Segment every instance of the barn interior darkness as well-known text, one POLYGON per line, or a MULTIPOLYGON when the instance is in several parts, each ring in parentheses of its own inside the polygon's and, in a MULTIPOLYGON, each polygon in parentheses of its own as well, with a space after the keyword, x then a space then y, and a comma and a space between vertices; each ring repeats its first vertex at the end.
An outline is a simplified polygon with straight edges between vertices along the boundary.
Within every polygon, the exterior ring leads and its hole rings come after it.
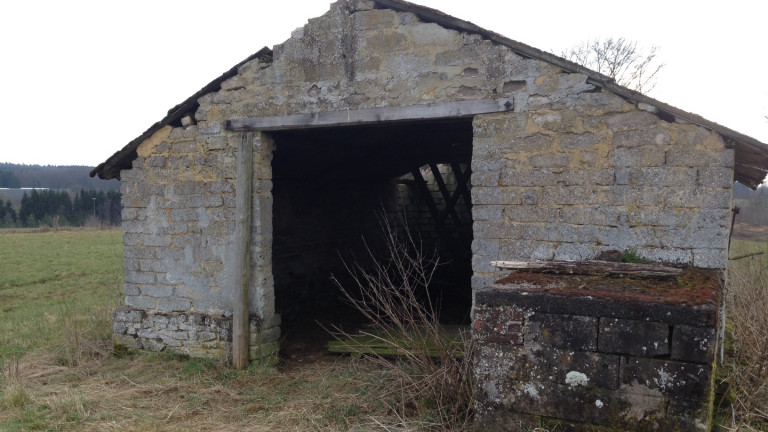
POLYGON ((335 277, 352 291, 357 289, 350 278, 344 263, 369 263, 366 245, 377 254, 382 252, 382 220, 402 233, 405 226, 426 253, 437 253, 440 262, 429 294, 438 305, 441 321, 452 324, 468 322, 471 305, 471 252, 472 230, 470 188, 470 169, 472 138, 472 119, 295 130, 271 132, 275 143, 273 158, 273 267, 276 310, 283 316, 282 328, 286 338, 306 333, 306 326, 360 325, 356 313, 343 301, 341 292, 331 278, 335 277))

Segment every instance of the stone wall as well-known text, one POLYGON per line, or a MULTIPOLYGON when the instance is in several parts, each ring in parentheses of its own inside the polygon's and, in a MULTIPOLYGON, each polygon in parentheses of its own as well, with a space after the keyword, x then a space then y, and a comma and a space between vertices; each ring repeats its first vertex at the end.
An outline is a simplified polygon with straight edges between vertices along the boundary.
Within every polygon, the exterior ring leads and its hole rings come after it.
MULTIPOLYGON (((227 268, 234 230, 234 181, 239 135, 224 128, 228 119, 509 97, 515 101, 513 112, 475 117, 472 149, 473 289, 489 285, 499 274, 489 263, 497 259, 588 259, 607 249, 635 249, 644 258, 712 268, 725 267, 733 171, 733 153, 718 135, 696 126, 658 115, 654 107, 634 104, 600 90, 582 74, 567 73, 543 61, 523 57, 476 34, 466 34, 421 21, 416 15, 375 8, 373 3, 363 0, 344 0, 333 4, 329 13, 308 22, 270 55, 242 65, 236 76, 223 82, 220 89, 198 98, 199 107, 180 123, 160 130, 140 146, 132 169, 122 171, 126 306, 137 311, 150 328, 155 315, 194 314, 231 319, 232 275, 227 268)), ((268 133, 255 133, 251 311, 262 323, 273 322, 275 298, 272 263, 273 235, 272 159, 274 144, 268 133)), ((133 326, 135 322, 116 316, 115 326, 133 326)))
MULTIPOLYGON (((124 234, 126 312, 116 313, 113 319, 117 343, 152 350, 170 349, 192 355, 221 357, 231 343, 232 275, 225 263, 232 261, 232 237, 234 233, 234 182, 236 155, 232 150, 241 136, 221 133, 221 129, 201 122, 183 127, 165 127, 139 146, 132 169, 121 172, 122 226, 124 234), (181 324, 185 328, 172 328, 181 324)), ((254 274, 252 280, 250 309, 258 323, 280 322, 274 314, 274 302, 264 285, 272 285, 271 254, 271 141, 258 133, 254 138, 255 170, 253 208, 257 216, 253 218, 252 251, 254 274)), ((272 328, 263 328, 268 338, 256 338, 266 344, 264 350, 270 350, 279 337, 272 328)))
POLYGON ((473 152, 474 288, 493 282, 497 271, 489 265, 492 260, 590 260, 605 250, 634 251, 643 259, 707 268, 725 268, 731 212, 734 154, 719 135, 694 125, 672 122, 657 116, 650 107, 637 107, 612 94, 601 92, 577 92, 585 87, 584 76, 557 74, 537 78, 523 110, 518 104, 515 114, 475 116, 475 135, 473 152))
MULTIPOLYGON (((132 349, 142 349, 150 351, 167 351, 192 357, 213 358, 229 361, 231 357, 232 343, 232 319, 223 316, 210 314, 148 311, 124 306, 113 313, 114 340, 116 345, 132 349)), ((250 317, 250 358, 254 360, 263 359, 277 352, 279 348, 280 326, 280 317, 275 315, 271 321, 265 323, 257 317, 250 317)))
POLYGON ((522 425, 534 426, 549 422, 577 430, 686 431, 709 430, 711 417, 717 317, 716 291, 711 291, 695 305, 632 299, 632 294, 645 284, 625 285, 624 299, 578 294, 579 289, 552 294, 535 283, 521 282, 514 284, 495 285, 476 291, 473 325, 476 425, 480 430, 516 430, 522 425))

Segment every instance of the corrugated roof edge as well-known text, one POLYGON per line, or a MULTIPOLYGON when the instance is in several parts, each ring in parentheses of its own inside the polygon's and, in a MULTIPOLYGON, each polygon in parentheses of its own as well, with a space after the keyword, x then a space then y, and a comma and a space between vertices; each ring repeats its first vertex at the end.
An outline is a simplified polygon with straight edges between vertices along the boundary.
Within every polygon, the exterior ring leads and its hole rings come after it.
POLYGON ((106 180, 115 178, 119 179, 121 170, 131 168, 132 161, 138 156, 136 152, 139 145, 157 131, 165 126, 180 120, 183 116, 197 109, 199 98, 209 93, 219 90, 222 82, 236 75, 241 66, 255 59, 260 59, 266 55, 272 55, 272 49, 265 47, 251 55, 215 79, 184 101, 170 109, 165 117, 151 126, 144 132, 89 172, 90 177, 98 176, 106 180))

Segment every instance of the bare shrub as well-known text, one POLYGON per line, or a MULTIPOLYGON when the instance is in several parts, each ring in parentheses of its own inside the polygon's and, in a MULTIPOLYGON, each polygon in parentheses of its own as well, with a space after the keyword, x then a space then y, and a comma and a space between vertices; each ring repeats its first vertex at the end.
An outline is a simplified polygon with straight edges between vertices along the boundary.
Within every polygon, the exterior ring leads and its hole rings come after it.
POLYGON ((768 426, 768 259, 763 255, 737 261, 732 261, 729 270, 729 291, 727 299, 729 330, 731 338, 730 346, 726 344, 729 355, 724 364, 728 394, 731 404, 731 423, 735 430, 766 430, 761 428, 753 429, 751 425, 768 426))
MULTIPOLYGON (((416 428, 424 430, 467 430, 471 417, 471 368, 468 332, 461 332, 458 337, 447 334, 439 319, 439 312, 430 293, 430 285, 440 261, 435 253, 426 253, 421 244, 407 229, 398 229, 392 226, 385 216, 380 216, 383 239, 383 251, 377 252, 366 243, 366 264, 345 262, 353 286, 346 286, 337 279, 333 279, 349 302, 371 323, 373 330, 362 333, 386 348, 370 355, 373 360, 388 370, 388 386, 383 395, 394 415, 400 420, 398 427, 416 428)), ((352 336, 342 333, 336 335, 341 339, 352 336)))
POLYGON ((604 39, 600 38, 583 42, 561 53, 562 57, 613 78, 618 84, 639 92, 649 93, 655 87, 657 74, 665 65, 657 61, 657 47, 653 46, 646 51, 639 47, 637 42, 620 37, 604 39))

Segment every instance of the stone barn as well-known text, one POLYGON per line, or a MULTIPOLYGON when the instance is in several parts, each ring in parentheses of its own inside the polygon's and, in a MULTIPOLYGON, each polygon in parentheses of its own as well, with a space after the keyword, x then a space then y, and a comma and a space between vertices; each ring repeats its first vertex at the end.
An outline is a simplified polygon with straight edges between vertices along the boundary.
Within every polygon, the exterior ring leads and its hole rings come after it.
POLYGON ((125 252, 125 306, 114 314, 115 343, 147 350, 167 350, 199 357, 232 357, 236 365, 273 353, 303 320, 332 316, 340 295, 329 276, 345 274, 343 257, 361 250, 362 240, 376 238, 381 213, 407 225, 447 263, 438 279, 441 308, 450 321, 472 325, 477 430, 514 430, 522 424, 551 418, 575 428, 606 427, 629 429, 706 430, 710 424, 712 386, 722 309, 720 297, 732 223, 732 187, 735 180, 753 188, 763 182, 768 164, 768 146, 732 130, 617 85, 606 76, 440 12, 398 0, 338 0, 324 16, 312 19, 281 45, 258 51, 201 89, 91 172, 103 179, 120 178, 125 252), (602 262, 618 254, 662 264, 676 276, 647 279, 605 277, 603 273, 580 274, 582 262, 619 275, 656 272, 614 262, 616 269, 602 262), (561 266, 548 274, 504 267, 561 266))

